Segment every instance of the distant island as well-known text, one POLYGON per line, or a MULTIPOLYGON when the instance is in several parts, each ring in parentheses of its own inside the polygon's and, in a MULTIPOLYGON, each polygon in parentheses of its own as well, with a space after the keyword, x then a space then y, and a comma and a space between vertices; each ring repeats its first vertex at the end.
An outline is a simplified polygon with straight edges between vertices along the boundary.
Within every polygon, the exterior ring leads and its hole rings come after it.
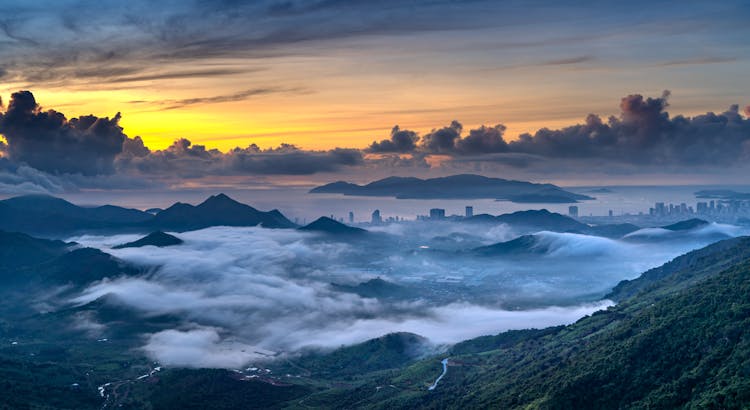
POLYGON ((314 188, 309 192, 314 194, 323 193, 331 193, 356 196, 394 197, 398 199, 492 199, 522 203, 574 203, 584 200, 591 200, 596 198, 567 191, 557 186, 550 184, 540 184, 528 182, 502 179, 470 174, 464 174, 437 178, 423 179, 412 177, 390 177, 372 182, 365 185, 359 185, 343 181, 338 181, 314 188))
POLYGON ((715 189, 711 190, 703 190, 695 192, 695 197, 703 199, 709 199, 732 200, 743 200, 750 199, 750 193, 744 193, 726 189, 715 189))

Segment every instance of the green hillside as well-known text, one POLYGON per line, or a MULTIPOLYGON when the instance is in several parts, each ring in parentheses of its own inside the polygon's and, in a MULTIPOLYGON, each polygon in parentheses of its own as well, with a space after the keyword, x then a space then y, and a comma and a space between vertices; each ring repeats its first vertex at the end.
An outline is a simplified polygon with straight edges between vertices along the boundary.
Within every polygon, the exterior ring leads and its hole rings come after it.
MULTIPOLYGON (((284 355, 261 365, 264 373, 203 369, 165 369, 146 377, 155 365, 138 350, 143 334, 157 330, 165 323, 175 327, 171 316, 142 318, 104 298, 85 305, 41 314, 16 309, 23 299, 7 291, 0 306, 5 314, 0 320, 0 408, 131 408, 142 409, 197 408, 414 408, 593 409, 690 408, 741 409, 750 407, 750 237, 723 241, 687 254, 616 287, 610 296, 619 303, 568 326, 513 331, 464 341, 435 356, 423 356, 440 349, 419 336, 406 333, 393 334, 326 353, 308 352, 300 356, 284 355), (95 318, 104 323, 120 323, 119 331, 106 334, 109 339, 97 339, 69 325, 82 318, 95 318), (441 360, 449 357, 447 372, 433 391, 427 389, 442 372, 441 360), (103 399, 96 389, 106 383, 111 383, 103 399)), ((106 276, 135 273, 129 267, 99 251, 79 249, 19 269, 20 277, 74 285, 106 276)), ((22 245, 22 250, 47 256, 48 249, 30 245, 22 245)))
MULTIPOLYGON (((430 392, 410 386, 386 399, 373 393, 353 403, 343 393, 321 407, 335 404, 336 399, 351 406, 378 408, 516 408, 520 409, 621 408, 746 408, 750 403, 750 261, 736 256, 749 251, 750 241, 743 237, 679 257, 667 265, 680 267, 661 279, 649 281, 648 289, 614 307, 582 319, 573 325, 541 331, 514 332, 467 341, 454 347, 447 375, 436 390, 430 392), (679 286, 679 277, 689 281, 690 286, 679 286), (726 267, 724 260, 732 260, 736 264, 726 267)), ((428 362, 419 362, 407 368, 391 381, 398 386, 407 387, 403 382, 410 378, 427 377, 423 369, 428 362)), ((436 377, 440 371, 434 370, 430 377, 436 377)), ((437 364, 440 358, 432 358, 431 362, 437 364)))

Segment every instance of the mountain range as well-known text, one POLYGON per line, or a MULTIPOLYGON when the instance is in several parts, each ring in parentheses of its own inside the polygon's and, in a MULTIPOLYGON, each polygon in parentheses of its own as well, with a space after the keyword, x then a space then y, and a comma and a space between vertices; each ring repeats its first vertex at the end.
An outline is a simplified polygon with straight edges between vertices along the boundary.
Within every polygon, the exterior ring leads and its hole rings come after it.
POLYGON ((359 185, 342 181, 335 182, 313 188, 309 193, 331 193, 349 195, 386 197, 394 197, 400 199, 491 199, 504 200, 521 203, 573 203, 583 200, 595 199, 585 195, 573 193, 551 184, 543 184, 494 178, 471 174, 462 174, 438 178, 422 179, 414 177, 390 177, 372 182, 365 185, 359 185))
POLYGON ((224 194, 219 194, 210 197, 200 204, 196 206, 184 203, 177 203, 162 211, 157 213, 147 225, 159 229, 181 231, 200 229, 212 226, 255 226, 260 225, 267 228, 292 228, 297 226, 277 210, 265 212, 256 209, 250 206, 236 201, 224 194))
POLYGON ((220 194, 210 197, 196 206, 184 203, 177 203, 154 214, 147 212, 110 205, 94 207, 82 207, 59 198, 43 195, 30 195, 16 197, 0 201, 0 229, 7 231, 16 231, 38 236, 54 237, 92 231, 113 232, 140 232, 158 230, 165 230, 181 232, 216 226, 262 226, 268 228, 293 228, 297 226, 277 210, 265 212, 236 201, 224 194, 220 194))
MULTIPOLYGON (((510 409, 697 408, 744 409, 750 404, 750 240, 749 236, 725 240, 688 253, 616 286, 608 297, 618 303, 567 326, 513 331, 466 340, 442 352, 416 334, 398 333, 330 351, 309 352, 274 363, 274 372, 303 375, 277 383, 247 378, 233 371, 209 369, 167 369, 141 383, 123 384, 119 403, 131 408, 286 408, 290 407, 325 408, 506 408, 510 409), (442 371, 447 371, 435 389, 428 390, 442 371)), ((55 292, 63 292, 105 279, 141 273, 136 269, 103 252, 72 243, 35 238, 25 234, 0 232, 0 293, 0 339, 8 342, 21 339, 23 346, 0 348, 0 378, 14 382, 0 384, 0 397, 7 408, 28 408, 30 403, 49 408, 102 408, 102 400, 96 393, 96 386, 115 379, 136 360, 129 352, 127 344, 164 325, 175 326, 169 315, 142 317, 105 296, 93 302, 56 311, 39 311, 55 292), (85 324, 91 314, 104 323, 120 323, 117 341, 80 336, 88 329, 59 326, 60 322, 85 324), (76 364, 83 359, 97 371, 85 375, 76 364)), ((381 298, 394 290, 392 285, 377 278, 358 285, 330 285, 343 291, 381 298)), ((522 246, 535 245, 522 236, 516 241, 522 246)))

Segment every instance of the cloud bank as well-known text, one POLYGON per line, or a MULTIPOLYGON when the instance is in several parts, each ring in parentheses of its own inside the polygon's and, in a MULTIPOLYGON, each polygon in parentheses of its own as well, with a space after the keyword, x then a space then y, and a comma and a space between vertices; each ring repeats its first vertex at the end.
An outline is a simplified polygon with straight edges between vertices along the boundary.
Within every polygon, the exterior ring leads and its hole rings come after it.
MULTIPOLYGON (((234 368, 278 354, 291 354, 307 349, 330 349, 399 331, 419 333, 437 344, 453 343, 472 337, 513 329, 567 324, 610 303, 599 299, 617 283, 709 241, 699 233, 686 235, 679 241, 618 241, 582 235, 542 232, 537 234, 547 250, 521 262, 510 257, 475 257, 467 249, 517 237, 519 233, 506 226, 480 227, 448 222, 439 224, 417 223, 384 226, 374 239, 357 242, 341 242, 302 231, 220 227, 178 234, 185 242, 177 247, 111 249, 114 245, 135 239, 135 235, 70 237, 83 245, 98 247, 132 264, 157 268, 139 276, 111 278, 92 284, 69 301, 74 304, 85 304, 106 296, 107 303, 117 304, 143 316, 167 315, 179 318, 181 324, 145 335, 143 350, 160 363, 178 366, 234 368), (369 298, 333 284, 355 286, 379 277, 402 291, 369 298)), ((100 325, 117 326, 87 318, 89 326, 106 335, 100 325)))
POLYGON ((60 192, 82 188, 114 188, 135 189, 150 186, 180 185, 186 179, 220 180, 226 177, 261 176, 306 176, 345 173, 362 179, 368 175, 423 174, 429 170, 443 174, 468 171, 495 174, 503 173, 566 176, 589 175, 592 167, 602 167, 605 172, 637 175, 641 173, 694 173, 700 171, 708 175, 739 174, 746 168, 750 154, 750 120, 747 107, 741 112, 738 104, 719 114, 711 112, 693 117, 671 116, 667 113, 669 91, 656 98, 633 94, 620 99, 620 115, 605 119, 590 113, 583 123, 557 129, 542 128, 533 134, 522 134, 516 139, 506 139, 504 124, 482 126, 467 130, 458 120, 424 134, 396 126, 392 128, 389 138, 373 142, 365 148, 337 148, 326 150, 308 150, 284 143, 272 148, 261 148, 253 143, 224 152, 180 138, 163 150, 151 150, 139 136, 129 137, 119 125, 120 114, 110 118, 91 115, 68 119, 60 112, 42 108, 29 91, 12 94, 4 112, 0 113, 0 132, 7 140, 0 145, 4 163, 0 170, 0 187, 5 192, 60 192))

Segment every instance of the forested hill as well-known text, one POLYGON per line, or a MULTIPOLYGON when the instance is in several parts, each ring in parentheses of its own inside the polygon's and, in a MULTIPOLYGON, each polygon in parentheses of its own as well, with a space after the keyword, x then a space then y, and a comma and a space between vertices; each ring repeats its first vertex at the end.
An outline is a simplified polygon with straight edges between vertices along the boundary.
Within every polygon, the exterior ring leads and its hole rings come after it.
MULTIPOLYGON (((575 324, 539 330, 520 330, 468 340, 452 347, 448 353, 416 360, 405 358, 402 364, 390 362, 375 371, 370 365, 379 355, 394 357, 387 349, 371 350, 366 343, 355 349, 373 351, 359 370, 353 360, 349 362, 346 374, 338 374, 313 363, 334 363, 336 358, 355 351, 351 348, 288 364, 306 369, 306 379, 289 387, 257 390, 259 403, 272 396, 276 408, 418 408, 591 409, 692 408, 741 409, 750 407, 750 259, 750 238, 739 238, 721 242, 682 256, 630 283, 618 305, 579 320, 575 324), (449 356, 447 372, 433 391, 427 389, 441 372, 441 360, 449 356)), ((183 397, 196 397, 186 392, 181 378, 169 377, 151 386, 142 400, 178 408, 183 402, 183 397)), ((195 370, 189 378, 208 386, 235 386, 228 373, 195 370)), ((212 405, 223 403, 225 395, 216 394, 212 405)))
POLYGON ((737 409, 750 407, 750 260, 744 257, 750 249, 750 239, 743 238, 724 242, 678 258, 670 264, 681 267, 659 280, 650 281, 648 288, 609 309, 584 318, 572 325, 541 331, 527 331, 470 340, 454 347, 447 374, 435 391, 418 391, 438 370, 438 358, 416 363, 401 372, 390 382, 411 381, 411 388, 386 398, 373 395, 339 395, 331 402, 341 406, 384 408, 401 407, 448 408, 575 409, 698 408, 737 409), (689 280, 690 286, 677 286, 679 277, 689 280), (720 261, 733 261, 729 267, 720 261))

